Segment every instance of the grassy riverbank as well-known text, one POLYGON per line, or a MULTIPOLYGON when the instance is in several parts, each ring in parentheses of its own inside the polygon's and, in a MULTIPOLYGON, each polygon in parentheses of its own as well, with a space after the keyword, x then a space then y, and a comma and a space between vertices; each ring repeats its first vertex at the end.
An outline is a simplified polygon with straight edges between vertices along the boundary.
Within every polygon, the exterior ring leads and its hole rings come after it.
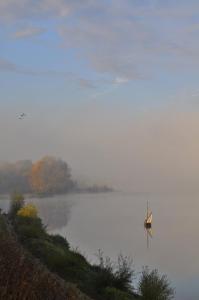
MULTIPOLYGON (((130 283, 131 272, 126 265, 125 258, 120 258, 121 267, 114 271, 110 263, 101 257, 100 265, 91 265, 83 255, 71 249, 66 239, 58 235, 54 236, 48 235, 41 221, 38 217, 29 217, 16 216, 10 221, 8 216, 0 216, 1 248, 1 255, 5 265, 0 267, 6 275, 8 284, 5 285, 8 287, 7 293, 14 290, 21 294, 23 289, 21 285, 24 280, 26 285, 29 285, 30 293, 34 293, 31 289, 31 287, 39 293, 44 289, 56 287, 58 294, 68 293, 68 289, 66 283, 71 282, 78 288, 74 288, 72 284, 73 294, 80 294, 77 298, 70 299, 87 299, 82 297, 79 289, 94 299, 106 299, 131 300, 135 299, 130 283), (17 262, 23 261, 23 265, 18 266, 17 262), (12 286, 9 286, 9 275, 12 283, 12 286), (15 274, 11 273, 12 268, 15 268, 15 274), (28 274, 28 283, 25 275, 28 274), (40 289, 37 285, 41 284, 40 289), (5 250, 9 248, 9 252, 5 250)), ((44 298, 47 299, 60 299, 59 298, 44 298)))
POLYGON ((0 290, 0 299, 6 299, 10 300, 14 299, 19 300, 42 300, 46 299, 53 300, 91 300, 91 299, 79 291, 76 286, 63 280, 54 273, 50 272, 45 266, 28 251, 23 247, 14 231, 12 226, 6 217, 1 214, 0 217, 0 290))
POLYGON ((137 299, 150 300, 167 300, 172 299, 173 292, 164 276, 160 278, 156 271, 149 272, 146 268, 140 280, 139 289, 140 297, 135 291, 133 285, 133 273, 131 261, 128 257, 119 256, 116 265, 110 259, 103 256, 101 251, 98 256, 99 260, 99 264, 90 264, 82 254, 75 250, 73 250, 66 239, 59 235, 52 235, 48 234, 40 218, 38 217, 36 207, 30 204, 25 205, 23 196, 19 195, 15 195, 12 201, 9 214, 0 214, 0 268, 1 272, 0 281, 0 299, 53 299, 86 300, 92 299, 99 300, 133 300, 137 299))

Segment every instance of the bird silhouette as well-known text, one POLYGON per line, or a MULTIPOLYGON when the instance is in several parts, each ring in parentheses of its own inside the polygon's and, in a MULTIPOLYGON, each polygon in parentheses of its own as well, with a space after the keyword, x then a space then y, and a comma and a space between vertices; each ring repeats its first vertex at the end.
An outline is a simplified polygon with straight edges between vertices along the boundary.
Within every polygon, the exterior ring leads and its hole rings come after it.
POLYGON ((26 115, 25 113, 21 113, 18 117, 18 119, 22 120, 23 119, 27 116, 26 115))

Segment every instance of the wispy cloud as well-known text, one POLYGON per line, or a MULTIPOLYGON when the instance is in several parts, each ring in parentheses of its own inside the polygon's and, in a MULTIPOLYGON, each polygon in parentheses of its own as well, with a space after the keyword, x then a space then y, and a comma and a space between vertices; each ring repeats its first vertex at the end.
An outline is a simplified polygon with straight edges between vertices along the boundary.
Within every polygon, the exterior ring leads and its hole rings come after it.
MULTIPOLYGON (((193 43, 186 20, 192 16, 199 15, 199 5, 187 5, 183 0, 181 5, 176 6, 170 1, 166 4, 162 1, 150 1, 152 2, 145 1, 139 5, 137 1, 133 2, 120 0, 115 2, 109 1, 98 9, 98 13, 94 15, 86 13, 78 14, 78 18, 74 15, 75 22, 71 24, 67 22, 60 29, 60 33, 65 43, 65 47, 80 49, 82 58, 86 58, 90 67, 99 73, 109 75, 113 77, 122 78, 129 80, 141 79, 151 76, 154 70, 159 69, 172 72, 174 66, 182 68, 186 63, 186 67, 194 61, 197 62, 197 55, 199 47, 199 42, 193 43)), ((195 23, 194 28, 198 28, 195 23)), ((189 28, 191 23, 189 20, 189 28)))
MULTIPOLYGON (((35 25, 38 21, 51 20, 59 20, 55 28, 61 37, 65 47, 78 50, 78 60, 82 60, 87 62, 87 67, 100 74, 114 78, 125 78, 125 80, 134 80, 148 78, 159 69, 172 72, 174 67, 181 72, 181 68, 186 68, 190 64, 199 64, 198 56, 199 44, 196 34, 199 26, 196 20, 199 15, 199 4, 195 1, 188 1, 182 0, 179 5, 176 1, 139 1, 119 0, 115 1, 111 0, 102 1, 94 0, 42 0, 38 1, 30 0, 0 0, 0 14, 1 22, 28 22, 33 21, 35 25)), ((16 38, 25 38, 42 33, 43 29, 38 26, 27 27, 14 33, 16 38)), ((88 84, 82 81, 82 85, 88 84)))
POLYGON ((0 0, 0 10, 1 22, 5 21, 10 22, 19 20, 42 19, 47 18, 45 19, 54 18, 62 18, 68 16, 72 12, 77 10, 81 8, 85 8, 92 7, 96 1, 90 0, 83 0, 85 1, 77 0, 42 0, 38 1, 32 0, 0 0))
POLYGON ((15 32, 13 36, 18 39, 24 38, 28 38, 34 36, 39 35, 45 32, 46 30, 44 28, 34 27, 26 27, 28 28, 24 28, 19 30, 15 32))
POLYGON ((2 59, 0 59, 0 71, 16 72, 18 68, 17 67, 15 64, 9 61, 2 59))
POLYGON ((0 72, 10 72, 19 74, 23 75, 36 76, 61 76, 63 77, 70 76, 70 73, 60 72, 59 72, 52 70, 34 70, 30 68, 21 66, 10 61, 1 58, 0 61, 0 72))
POLYGON ((89 63, 91 68, 100 73, 108 74, 115 78, 115 77, 129 79, 140 79, 140 74, 137 67, 137 63, 135 59, 135 53, 137 53, 140 46, 140 42, 143 40, 144 36, 147 41, 150 37, 150 32, 147 33, 143 27, 133 20, 122 24, 122 26, 118 25, 121 21, 116 18, 110 19, 107 15, 103 23, 99 20, 95 20, 87 18, 83 18, 79 20, 76 26, 64 26, 60 29, 60 33, 65 42, 65 46, 79 49, 80 47, 82 50, 82 56, 86 57, 86 58, 89 63), (137 34, 138 30, 140 34, 137 34))
POLYGON ((96 83, 93 81, 88 79, 82 78, 76 78, 76 79, 78 82, 80 86, 81 87, 85 88, 94 89, 96 88, 96 83))
POLYGON ((42 70, 34 69, 27 67, 21 66, 10 61, 0 58, 0 72, 8 72, 23 75, 30 76, 34 76, 46 78, 60 78, 71 81, 79 86, 79 87, 89 89, 95 89, 97 84, 99 84, 100 83, 89 79, 81 77, 78 75, 71 72, 67 72, 54 70, 42 70))

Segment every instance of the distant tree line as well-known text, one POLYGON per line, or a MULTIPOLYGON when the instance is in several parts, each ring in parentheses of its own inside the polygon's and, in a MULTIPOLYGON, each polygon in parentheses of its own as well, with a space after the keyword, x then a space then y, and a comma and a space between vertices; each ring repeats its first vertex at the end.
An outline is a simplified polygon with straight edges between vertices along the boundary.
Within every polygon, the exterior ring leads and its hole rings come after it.
POLYGON ((113 188, 110 187, 106 185, 99 185, 93 184, 95 185, 87 186, 76 186, 76 191, 78 192, 85 193, 83 192, 88 193, 103 193, 112 192, 114 191, 113 188))
POLYGON ((70 168, 66 162, 61 159, 49 156, 46 156, 35 162, 30 161, 32 160, 22 160, 15 163, 0 163, 0 194, 11 194, 14 192, 25 194, 50 195, 57 194, 66 193, 70 191, 91 193, 111 192, 114 190, 106 185, 98 185, 96 184, 89 186, 84 185, 84 186, 79 185, 72 177, 70 168))
POLYGON ((75 182, 72 180, 71 171, 67 163, 60 159, 48 156, 46 156, 34 163, 30 160, 25 160, 19 161, 15 163, 2 163, 0 166, 0 193, 5 194, 14 192, 40 194, 47 194, 64 193, 75 188, 75 182))

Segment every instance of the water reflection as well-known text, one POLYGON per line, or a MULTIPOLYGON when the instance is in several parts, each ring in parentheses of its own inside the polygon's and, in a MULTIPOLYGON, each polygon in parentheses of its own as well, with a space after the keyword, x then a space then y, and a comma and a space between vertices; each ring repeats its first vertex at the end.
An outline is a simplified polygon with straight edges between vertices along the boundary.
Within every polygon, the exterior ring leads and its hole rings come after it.
POLYGON ((39 212, 39 216, 40 216, 45 226, 47 226, 48 231, 53 231, 59 229, 66 226, 68 223, 70 219, 71 215, 71 209, 74 204, 74 201, 70 199, 70 201, 66 195, 62 195, 64 196, 59 196, 57 201, 57 197, 53 197, 37 199, 36 198, 28 199, 27 202, 33 202, 37 207, 39 212))
POLYGON ((152 228, 145 228, 147 241, 147 249, 149 249, 149 240, 152 239, 153 235, 152 228))
MULTIPOLYGON (((75 202, 72 196, 68 197, 68 195, 62 195, 60 196, 45 198, 29 198, 25 199, 26 204, 27 203, 34 203, 36 206, 38 210, 39 215, 41 218, 45 226, 47 226, 48 231, 53 231, 59 229, 66 226, 68 223, 70 219, 71 215, 71 209, 75 202)), ((0 199, 0 208, 1 208, 3 212, 8 212, 10 205, 10 198, 7 196, 3 197, 3 195, 0 199)))

